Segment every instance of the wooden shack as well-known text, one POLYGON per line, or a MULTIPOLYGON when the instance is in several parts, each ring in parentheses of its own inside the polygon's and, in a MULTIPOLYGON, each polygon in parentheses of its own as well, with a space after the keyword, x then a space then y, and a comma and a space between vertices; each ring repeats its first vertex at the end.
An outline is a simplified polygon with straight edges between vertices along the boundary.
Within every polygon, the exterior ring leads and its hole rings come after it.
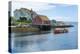
POLYGON ((40 15, 36 16, 36 17, 32 19, 32 24, 36 26, 41 30, 50 30, 51 25, 50 21, 47 16, 41 15, 40 15))

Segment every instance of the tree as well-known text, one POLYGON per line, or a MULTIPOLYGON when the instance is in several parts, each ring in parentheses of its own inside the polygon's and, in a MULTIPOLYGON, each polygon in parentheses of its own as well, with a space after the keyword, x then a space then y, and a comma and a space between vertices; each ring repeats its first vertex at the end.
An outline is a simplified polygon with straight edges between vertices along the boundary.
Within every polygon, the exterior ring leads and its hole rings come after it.
POLYGON ((57 21, 56 20, 52 20, 52 24, 51 22, 52 26, 56 26, 57 25, 57 21))
POLYGON ((15 17, 11 17, 11 25, 15 25, 16 21, 15 17))
POLYGON ((20 17, 20 21, 26 21, 28 19, 25 17, 20 17))
POLYGON ((53 23, 56 23, 56 20, 52 20, 53 23))

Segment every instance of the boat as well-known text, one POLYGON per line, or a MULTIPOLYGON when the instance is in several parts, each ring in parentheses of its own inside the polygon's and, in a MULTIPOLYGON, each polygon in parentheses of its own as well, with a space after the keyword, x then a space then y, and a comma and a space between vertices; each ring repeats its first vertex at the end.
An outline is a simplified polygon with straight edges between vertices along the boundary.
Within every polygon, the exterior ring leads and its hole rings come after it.
POLYGON ((56 28, 52 31, 54 31, 54 34, 66 33, 68 33, 68 29, 66 28, 56 28))

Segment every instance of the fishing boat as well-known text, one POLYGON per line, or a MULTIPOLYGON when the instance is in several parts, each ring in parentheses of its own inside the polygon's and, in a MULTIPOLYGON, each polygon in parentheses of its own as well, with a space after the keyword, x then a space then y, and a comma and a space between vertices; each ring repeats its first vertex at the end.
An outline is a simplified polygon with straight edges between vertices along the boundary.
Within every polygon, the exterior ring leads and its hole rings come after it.
POLYGON ((68 33, 68 29, 66 28, 55 28, 54 30, 54 34, 66 33, 68 33))

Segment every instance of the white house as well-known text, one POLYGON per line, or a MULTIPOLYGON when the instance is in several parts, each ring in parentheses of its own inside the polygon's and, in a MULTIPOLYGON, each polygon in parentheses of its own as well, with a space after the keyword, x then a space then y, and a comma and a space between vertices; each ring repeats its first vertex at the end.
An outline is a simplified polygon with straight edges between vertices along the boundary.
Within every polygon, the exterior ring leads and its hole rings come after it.
POLYGON ((16 9, 14 12, 14 16, 17 20, 21 18, 19 17, 24 17, 28 20, 32 20, 32 17, 33 19, 36 15, 37 16, 36 12, 32 11, 32 8, 31 10, 24 8, 19 8, 21 9, 16 9))

